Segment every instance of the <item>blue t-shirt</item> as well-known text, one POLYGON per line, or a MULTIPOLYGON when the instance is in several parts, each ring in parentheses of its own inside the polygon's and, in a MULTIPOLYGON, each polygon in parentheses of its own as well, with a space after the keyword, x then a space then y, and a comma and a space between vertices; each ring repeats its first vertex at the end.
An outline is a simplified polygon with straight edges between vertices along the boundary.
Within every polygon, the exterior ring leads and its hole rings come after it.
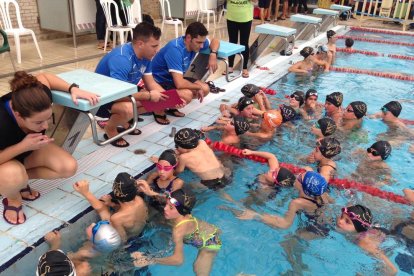
MULTIPOLYGON (((197 53, 195 52, 189 52, 186 48, 184 41, 184 36, 172 40, 163 47, 155 56, 152 61, 152 70, 154 78, 158 83, 173 83, 172 75, 169 73, 172 72, 179 73, 184 75, 191 63, 197 53)), ((200 50, 201 51, 208 48, 210 44, 210 40, 206 39, 203 46, 200 50)))
POLYGON ((95 71, 97 73, 120 80, 128 82, 135 85, 139 82, 143 75, 152 75, 151 61, 146 59, 139 59, 135 54, 131 43, 126 43, 114 49, 103 57, 98 64, 95 71))

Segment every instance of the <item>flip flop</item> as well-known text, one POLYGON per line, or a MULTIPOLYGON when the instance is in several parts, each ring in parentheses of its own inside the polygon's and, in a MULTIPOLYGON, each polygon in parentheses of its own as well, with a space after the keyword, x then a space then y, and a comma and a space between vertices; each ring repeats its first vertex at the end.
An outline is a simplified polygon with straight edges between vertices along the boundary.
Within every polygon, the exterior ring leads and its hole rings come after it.
POLYGON ((153 111, 152 113, 154 117, 154 119, 158 124, 163 125, 167 125, 171 123, 168 120, 166 115, 165 114, 163 115, 155 114, 153 111), (161 119, 165 121, 166 120, 168 121, 166 122, 161 121, 158 119, 161 119))
POLYGON ((220 88, 216 86, 215 85, 213 81, 209 81, 205 83, 209 85, 210 92, 216 94, 220 92, 225 92, 225 89, 220 88))
MULTIPOLYGON (((143 132, 142 131, 136 128, 137 129, 135 129, 131 132, 126 135, 139 135, 143 132)), ((117 127, 117 130, 119 133, 124 131, 127 130, 123 127, 117 127)))
POLYGON ((18 207, 10 206, 9 206, 7 198, 4 198, 2 201, 4 209, 3 212, 3 217, 6 222, 13 225, 18 225, 23 223, 26 221, 26 217, 24 213, 23 212, 24 221, 22 222, 19 221, 19 214, 21 210, 22 212, 22 205, 18 207), (17 219, 16 223, 14 223, 7 219, 5 214, 6 212, 7 211, 15 211, 17 216, 16 219, 17 219))
MULTIPOLYGON (((128 147, 130 145, 126 140, 121 137, 114 141, 110 143, 112 145, 116 147, 123 148, 128 147), (121 142, 125 142, 125 144, 118 144, 121 142)), ((108 140, 109 138, 107 134, 105 134, 103 135, 104 139, 108 140)))
MULTIPOLYGON (((20 190, 20 193, 27 192, 32 196, 34 196, 34 194, 33 194, 31 189, 29 185, 27 185, 27 187, 23 189, 20 190)), ((40 197, 40 193, 38 193, 38 195, 33 198, 25 197, 22 195, 21 196, 23 200, 29 201, 33 201, 39 198, 40 197)))
POLYGON ((165 112, 166 114, 176 117, 184 117, 185 115, 185 114, 181 112, 176 109, 166 109, 165 112))
POLYGON ((249 72, 243 72, 242 75, 243 78, 249 78, 249 72))

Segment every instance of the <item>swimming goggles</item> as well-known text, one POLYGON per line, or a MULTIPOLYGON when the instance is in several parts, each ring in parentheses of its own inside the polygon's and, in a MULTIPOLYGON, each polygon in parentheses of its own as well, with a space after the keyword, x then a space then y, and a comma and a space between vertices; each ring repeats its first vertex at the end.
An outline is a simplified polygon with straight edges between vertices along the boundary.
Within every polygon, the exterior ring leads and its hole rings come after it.
POLYGON ((158 163, 156 163, 156 166, 157 170, 170 171, 174 169, 178 164, 176 164, 172 166, 164 166, 158 163))
POLYGON ((167 198, 171 204, 177 207, 181 205, 179 201, 172 197, 171 198, 171 194, 168 192, 164 193, 166 194, 167 198))
POLYGON ((95 236, 99 229, 102 225, 108 225, 110 224, 109 221, 105 220, 102 220, 100 221, 93 226, 92 231, 92 242, 94 242, 94 240, 95 236))
POLYGON ((382 108, 381 106, 381 111, 385 114, 389 111, 387 107, 383 106, 382 108))
POLYGON ((278 182, 277 178, 279 171, 279 169, 277 169, 273 171, 272 174, 272 178, 275 184, 277 185, 279 184, 279 180, 278 182))
POLYGON ((314 125, 315 128, 320 129, 320 126, 317 120, 314 125))
POLYGON ((349 108, 348 109, 347 107, 346 112, 350 113, 354 113, 354 110, 349 108))
POLYGON ((372 154, 374 156, 380 156, 380 153, 376 150, 372 148, 367 148, 367 152, 372 154))
POLYGON ((292 98, 293 98, 297 101, 301 101, 301 97, 295 94, 293 94, 289 97, 292 98))
POLYGON ((309 92, 308 95, 308 99, 310 96, 314 96, 318 97, 318 93, 316 92, 309 92))
POLYGON ((347 211, 349 210, 345 207, 341 209, 344 214, 348 215, 351 220, 354 220, 359 222, 364 226, 368 228, 372 226, 371 224, 367 222, 362 220, 360 216, 361 215, 356 214, 353 212, 347 211))

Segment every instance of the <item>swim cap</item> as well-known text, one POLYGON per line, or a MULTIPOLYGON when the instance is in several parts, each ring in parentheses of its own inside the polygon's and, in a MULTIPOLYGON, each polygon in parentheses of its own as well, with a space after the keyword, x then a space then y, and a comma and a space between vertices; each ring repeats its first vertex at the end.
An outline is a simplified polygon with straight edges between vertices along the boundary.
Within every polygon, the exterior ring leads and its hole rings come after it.
POLYGON ((59 249, 57 250, 50 250, 42 255, 39 259, 36 271, 36 276, 61 276, 63 275, 68 276, 72 276, 76 275, 76 273, 73 262, 69 259, 65 253, 59 249))
POLYGON ((276 175, 276 171, 273 172, 273 178, 276 185, 282 186, 284 187, 293 186, 296 179, 295 175, 289 170, 283 167, 280 167, 276 175))
POLYGON ((343 99, 343 94, 340 92, 334 92, 326 96, 326 101, 331 103, 332 104, 337 107, 340 107, 342 105, 343 99))
POLYGON ((300 52, 300 56, 301 54, 305 59, 312 54, 314 50, 313 49, 312 47, 306 46, 308 47, 304 47, 300 52))
POLYGON ((395 117, 398 117, 400 115, 402 108, 401 104, 399 102, 395 101, 390 101, 392 102, 389 102, 382 107, 381 110, 386 111, 390 111, 395 117), (385 108, 387 110, 384 110, 384 109, 385 108))
POLYGON ((318 97, 318 92, 314 89, 310 89, 306 92, 305 99, 307 99, 311 96, 315 96, 318 97))
POLYGON ((269 128, 274 129, 281 125, 282 121, 283 121, 282 117, 280 113, 274 110, 272 110, 265 112, 263 115, 263 123, 265 123, 269 128))
POLYGON ((365 207, 361 205, 353 205, 355 206, 351 206, 344 208, 342 208, 342 213, 343 213, 347 214, 350 218, 357 232, 364 232, 368 230, 372 225, 372 214, 369 208, 365 207))
POLYGON ((280 105, 279 108, 282 116, 283 122, 287 122, 290 121, 295 118, 297 114, 295 110, 295 109, 290 106, 284 105, 280 105))
POLYGON ((374 149, 377 153, 377 155, 372 154, 375 156, 381 156, 382 160, 386 160, 390 155, 392 150, 392 148, 389 142, 385 141, 378 141, 371 145, 370 149, 374 149))
POLYGON ((189 128, 185 128, 180 130, 179 130, 174 137, 174 140, 176 147, 180 147, 184 149, 193 149, 197 147, 198 146, 198 142, 200 138, 199 134, 194 130, 189 128))
POLYGON ((94 246, 97 251, 108 253, 118 248, 121 244, 121 238, 119 234, 114 227, 110 225, 109 221, 103 220, 97 223, 92 229, 92 235, 91 239, 94 246))
POLYGON ((346 38, 345 42, 345 46, 349 48, 353 46, 354 44, 354 40, 351 38, 346 38))
POLYGON ((293 94, 292 93, 290 97, 295 97, 296 100, 299 101, 299 106, 302 106, 304 103, 305 99, 305 95, 303 91, 300 91, 299 90, 295 91, 293 94))
POLYGON ((318 120, 317 122, 321 131, 324 137, 325 136, 329 136, 335 133, 335 132, 337 128, 336 124, 331 118, 327 117, 326 117, 318 120))
POLYGON ((320 45, 319 47, 318 45, 317 52, 320 53, 327 53, 328 51, 328 47, 325 45, 320 45))
POLYGON ((239 111, 243 111, 246 107, 252 104, 254 104, 254 102, 251 98, 244 96, 245 97, 241 97, 238 102, 237 107, 237 108, 239 111))
POLYGON ((257 86, 253 84, 247 84, 242 87, 241 91, 246 97, 251 98, 255 96, 260 90, 261 89, 257 86))
POLYGON ((242 116, 236 116, 233 118, 233 122, 235 129, 235 131, 237 135, 241 135, 248 131, 250 127, 250 125, 248 121, 242 116))
POLYGON ((169 194, 170 200, 169 198, 170 201, 176 208, 179 213, 184 216, 185 215, 190 214, 196 202, 196 199, 194 194, 187 190, 185 192, 183 189, 179 189, 169 194), (175 201, 171 200, 175 198, 175 201), (176 203, 174 202, 177 201, 176 203))
POLYGON ((360 101, 355 101, 348 104, 352 107, 354 115, 355 115, 357 119, 359 119, 366 115, 367 110, 367 106, 364 102, 360 101))
POLYGON ((127 202, 131 201, 136 197, 137 193, 136 181, 135 181, 134 177, 127 173, 126 172, 122 172, 117 175, 114 181, 111 194, 112 198, 121 202, 127 202))
POLYGON ((302 181, 301 182, 304 193, 308 196, 314 197, 315 196, 319 196, 321 195, 327 190, 328 184, 324 177, 319 174, 319 173, 311 171, 307 171, 302 177, 302 181))
POLYGON ((329 39, 335 35, 336 35, 336 32, 332 30, 328 30, 327 33, 327 39, 329 39))
POLYGON ((171 166, 173 166, 177 164, 177 157, 175 151, 171 149, 168 149, 161 153, 158 160, 163 160, 169 162, 171 166))
POLYGON ((341 152, 341 148, 340 143, 339 141, 332 137, 326 137, 321 140, 317 142, 317 146, 319 149, 322 155, 326 158, 331 158, 337 155, 341 152))

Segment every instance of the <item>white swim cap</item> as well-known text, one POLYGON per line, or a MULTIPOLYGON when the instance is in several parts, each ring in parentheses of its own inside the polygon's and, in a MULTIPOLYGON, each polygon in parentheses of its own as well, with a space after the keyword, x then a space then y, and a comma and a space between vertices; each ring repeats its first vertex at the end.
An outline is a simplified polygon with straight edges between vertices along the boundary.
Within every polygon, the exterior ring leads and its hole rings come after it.
POLYGON ((92 237, 91 239, 93 243, 96 250, 103 252, 108 253, 118 248, 121 244, 121 238, 119 234, 114 227, 110 225, 109 221, 104 220, 98 222, 92 229, 92 237))

